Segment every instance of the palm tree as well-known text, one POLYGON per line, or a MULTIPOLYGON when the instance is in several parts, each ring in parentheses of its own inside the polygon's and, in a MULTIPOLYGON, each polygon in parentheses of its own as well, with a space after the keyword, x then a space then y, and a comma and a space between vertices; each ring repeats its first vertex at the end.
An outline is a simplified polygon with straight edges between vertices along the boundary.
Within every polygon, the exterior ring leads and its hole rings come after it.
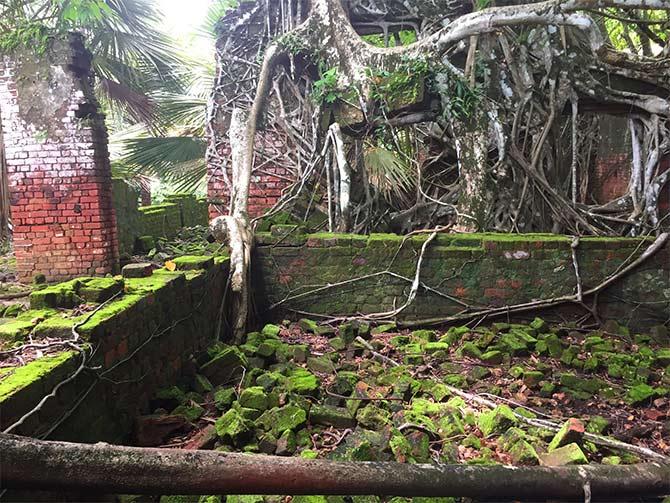
MULTIPOLYGON (((190 191, 203 188, 207 170, 205 159, 206 143, 205 134, 207 101, 213 85, 215 71, 213 49, 211 59, 182 56, 188 71, 178 75, 180 81, 184 83, 184 91, 158 90, 150 96, 156 107, 156 116, 161 128, 135 127, 119 128, 112 137, 113 150, 121 152, 114 165, 118 172, 131 176, 139 174, 151 176, 167 182, 178 190, 190 191)), ((226 11, 237 4, 237 0, 216 0, 211 4, 207 15, 196 35, 209 40, 213 48, 216 24, 226 11)))

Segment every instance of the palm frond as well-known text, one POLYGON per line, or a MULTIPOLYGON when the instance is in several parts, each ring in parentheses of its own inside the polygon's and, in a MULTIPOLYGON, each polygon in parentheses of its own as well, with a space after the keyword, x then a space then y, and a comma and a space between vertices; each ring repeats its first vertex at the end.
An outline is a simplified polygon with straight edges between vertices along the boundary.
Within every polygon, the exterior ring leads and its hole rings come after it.
POLYGON ((122 141, 124 154, 118 159, 119 164, 127 167, 129 171, 157 178, 177 186, 181 190, 193 190, 202 183, 206 175, 205 151, 207 142, 201 137, 171 136, 173 137, 150 137, 127 139, 122 141))
POLYGON ((395 198, 402 200, 406 199, 408 195, 415 185, 416 175, 409 163, 392 151, 384 147, 375 145, 367 145, 364 152, 364 161, 369 177, 370 183, 376 187, 384 196, 388 200, 395 198))

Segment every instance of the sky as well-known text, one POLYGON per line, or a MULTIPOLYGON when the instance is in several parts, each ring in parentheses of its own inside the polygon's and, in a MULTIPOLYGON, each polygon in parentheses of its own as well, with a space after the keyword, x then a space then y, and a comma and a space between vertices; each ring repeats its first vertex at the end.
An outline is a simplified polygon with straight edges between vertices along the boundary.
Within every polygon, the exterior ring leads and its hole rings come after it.
POLYGON ((178 36, 186 36, 196 29, 205 17, 212 0, 155 0, 158 9, 165 17, 166 28, 172 33, 178 36))

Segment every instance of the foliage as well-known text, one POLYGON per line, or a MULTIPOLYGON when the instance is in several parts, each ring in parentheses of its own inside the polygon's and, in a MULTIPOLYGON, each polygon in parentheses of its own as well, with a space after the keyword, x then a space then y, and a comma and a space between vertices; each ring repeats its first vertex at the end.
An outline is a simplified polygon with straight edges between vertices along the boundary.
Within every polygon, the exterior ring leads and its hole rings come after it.
POLYGON ((443 103, 447 104, 442 114, 446 117, 452 117, 459 120, 465 120, 473 115, 483 98, 483 92, 478 85, 473 86, 463 77, 450 72, 446 72, 441 74, 440 84, 434 84, 434 89, 444 98, 443 103))
MULTIPOLYGON (((400 30, 394 37, 389 37, 388 42, 388 46, 401 46, 408 45, 417 41, 416 31, 412 30, 400 30)), ((363 35, 361 38, 370 44, 379 47, 387 47, 387 41, 382 34, 371 34, 369 35, 363 35)))
POLYGON ((668 33, 670 29, 670 13, 662 10, 626 10, 614 8, 609 8, 602 11, 604 25, 612 45, 617 49, 648 55, 659 52, 663 45, 668 44, 668 33))
POLYGON ((378 188, 385 199, 390 200, 393 198, 400 199, 404 199, 414 186, 416 177, 412 166, 406 157, 391 149, 379 143, 368 142, 364 151, 364 162, 371 183, 378 188))
POLYGON ((278 43, 280 47, 289 53, 294 55, 299 53, 303 51, 308 47, 303 38, 299 36, 292 32, 288 32, 279 38, 278 43))
POLYGON ((30 47, 39 55, 43 54, 47 48, 50 37, 49 31, 42 23, 29 21, 18 23, 12 31, 3 32, 0 36, 0 52, 5 54, 10 53, 20 47, 30 47))
POLYGON ((201 184, 206 174, 205 154, 206 142, 203 137, 185 136, 173 136, 157 137, 146 136, 124 140, 125 153, 120 162, 121 166, 125 166, 129 175, 138 174, 154 177, 173 184, 177 190, 194 190, 201 184))
POLYGON ((318 103, 324 103, 331 104, 335 102, 340 95, 340 91, 338 88, 338 83, 339 75, 337 66, 321 72, 321 76, 319 80, 314 81, 313 86, 313 99, 318 103))

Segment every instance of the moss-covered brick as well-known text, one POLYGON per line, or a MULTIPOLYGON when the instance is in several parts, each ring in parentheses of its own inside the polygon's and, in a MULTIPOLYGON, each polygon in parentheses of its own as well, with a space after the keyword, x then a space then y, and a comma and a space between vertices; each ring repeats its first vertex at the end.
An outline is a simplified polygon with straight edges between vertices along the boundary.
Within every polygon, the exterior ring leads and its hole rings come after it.
POLYGON ((236 397, 236 392, 234 388, 218 388, 214 393, 214 402, 216 407, 220 410, 224 410, 228 408, 235 401, 236 397))
POLYGON ((28 335, 36 325, 29 320, 12 320, 5 323, 0 324, 0 347, 16 342, 24 341, 28 335))
POLYGON ((650 399, 656 395, 656 389, 649 385, 645 383, 641 383, 633 386, 629 389, 626 395, 626 398, 629 403, 633 405, 639 404, 645 402, 650 399))
POLYGON ((73 371, 79 360, 78 352, 69 351, 53 356, 45 356, 20 367, 16 367, 5 374, 0 382, 0 408, 5 419, 17 415, 21 415, 38 403, 40 399, 65 377, 73 371))
POLYGON ((445 352, 449 350, 449 344, 442 342, 429 342, 424 345, 424 351, 429 354, 435 353, 439 351, 443 351, 445 352))
POLYGON ((188 405, 180 405, 173 410, 171 414, 180 416, 184 417, 187 421, 192 422, 196 421, 198 419, 203 415, 205 411, 203 407, 196 403, 192 403, 188 405))
POLYGON ((523 374, 523 380, 524 384, 530 388, 535 388, 540 385, 541 382, 545 377, 543 372, 539 371, 525 371, 523 374))
POLYGON ((279 340, 273 339, 267 339, 259 345, 256 351, 257 355, 263 358, 268 358, 272 357, 276 353, 278 349, 282 344, 279 340))
POLYGON ((209 270, 214 264, 214 259, 210 256, 181 256, 173 259, 177 270, 183 271, 194 270, 209 270))
POLYGON ((288 374, 286 384, 288 390, 299 395, 309 395, 314 394, 319 387, 319 382, 316 376, 307 370, 301 368, 297 368, 288 374))
POLYGON ((494 433, 502 433, 510 427, 516 424, 518 420, 513 411, 506 405, 501 405, 492 410, 484 412, 477 417, 477 425, 484 436, 488 436, 494 433))
POLYGON ((602 416, 592 416, 588 421, 586 425, 586 431, 591 433, 598 434, 604 434, 610 425, 610 421, 602 416))
POLYGON ((502 351, 496 350, 491 350, 482 354, 480 358, 483 362, 490 364, 500 364, 503 360, 503 355, 502 351))
POLYGON ((276 407, 266 411, 257 419, 256 424, 262 427, 267 431, 271 431, 273 435, 277 436, 281 435, 284 431, 291 430, 295 431, 304 425, 307 420, 307 414, 304 409, 294 404, 289 404, 282 407, 276 407))
POLYGON ((575 443, 571 443, 540 456, 540 463, 546 466, 558 466, 582 464, 587 464, 588 460, 579 446, 575 443))
POLYGON ((212 383, 210 382, 208 378, 200 374, 196 374, 193 379, 193 389, 195 392, 203 394, 212 391, 213 387, 212 383))
POLYGON ((254 386, 244 389, 240 395, 239 404, 244 407, 262 411, 266 410, 268 405, 268 398, 263 386, 254 386))
POLYGON ((359 380, 359 376, 357 372, 349 371, 339 371, 337 374, 334 385, 334 388, 337 393, 343 395, 349 395, 354 389, 359 380))
POLYGON ((527 353, 529 346, 529 342, 519 335, 524 332, 518 331, 515 333, 506 333, 500 336, 500 344, 512 355, 519 355, 527 353))
POLYGON ((106 301, 123 290, 124 286, 124 281, 120 278, 81 278, 78 293, 86 302, 101 303, 106 301))
POLYGON ((394 323, 389 323, 385 324, 379 325, 371 329, 371 333, 372 335, 376 335, 384 333, 392 332, 397 330, 397 325, 394 323))
POLYGON ((466 342, 457 350, 457 354, 464 356, 467 356, 473 358, 481 358, 482 354, 481 350, 472 342, 466 342))
POLYGON ((559 378, 561 385, 569 389, 583 392, 591 394, 596 394, 604 388, 608 386, 608 383, 600 379, 596 378, 589 379, 587 378, 582 378, 570 373, 562 373, 559 378))
POLYGON ((373 430, 381 430, 390 420, 390 413, 382 408, 370 404, 359 409, 356 413, 356 419, 361 426, 373 430))
POLYGON ((216 385, 228 383, 233 376, 242 374, 244 368, 248 367, 248 361, 245 355, 236 347, 225 347, 212 358, 203 365, 200 370, 202 374, 208 378, 212 384, 216 385))
POLYGON ((152 275, 154 269, 154 265, 150 263, 133 263, 125 265, 122 269, 122 276, 125 278, 142 278, 147 277, 152 275))
POLYGON ((75 279, 65 282, 50 286, 40 290, 34 291, 30 294, 30 303, 31 309, 58 308, 71 308, 81 303, 83 300, 78 294, 78 290, 80 286, 80 279, 75 279))
POLYGON ((546 449, 550 452, 570 443, 580 443, 586 428, 582 422, 575 418, 570 418, 564 423, 560 429, 554 436, 546 449))
POLYGON ((16 317, 22 313, 26 309, 23 305, 19 303, 15 303, 8 306, 4 309, 2 316, 6 318, 12 318, 16 317))
POLYGON ((670 348, 659 349, 657 352, 656 350, 655 358, 655 362, 658 366, 662 366, 664 367, 670 365, 670 348))
POLYGON ((272 324, 268 324, 263 327, 263 328, 261 332, 263 336, 271 338, 277 338, 281 332, 281 328, 279 326, 272 324))
POLYGON ((318 324, 314 321, 309 319, 303 318, 298 321, 299 326, 302 330, 313 333, 316 333, 318 329, 318 324))
POLYGON ((307 358, 307 366, 310 371, 321 374, 330 374, 335 372, 335 367, 332 361, 327 356, 323 355, 324 356, 312 357, 307 358))
POLYGON ((238 444, 246 439, 250 438, 253 431, 253 424, 250 420, 246 419, 235 409, 230 409, 214 423, 218 436, 227 441, 238 444))
POLYGON ((356 421, 346 408, 315 404, 310 408, 309 415, 309 422, 314 425, 320 425, 333 426, 337 428, 352 428, 356 425, 356 421))

